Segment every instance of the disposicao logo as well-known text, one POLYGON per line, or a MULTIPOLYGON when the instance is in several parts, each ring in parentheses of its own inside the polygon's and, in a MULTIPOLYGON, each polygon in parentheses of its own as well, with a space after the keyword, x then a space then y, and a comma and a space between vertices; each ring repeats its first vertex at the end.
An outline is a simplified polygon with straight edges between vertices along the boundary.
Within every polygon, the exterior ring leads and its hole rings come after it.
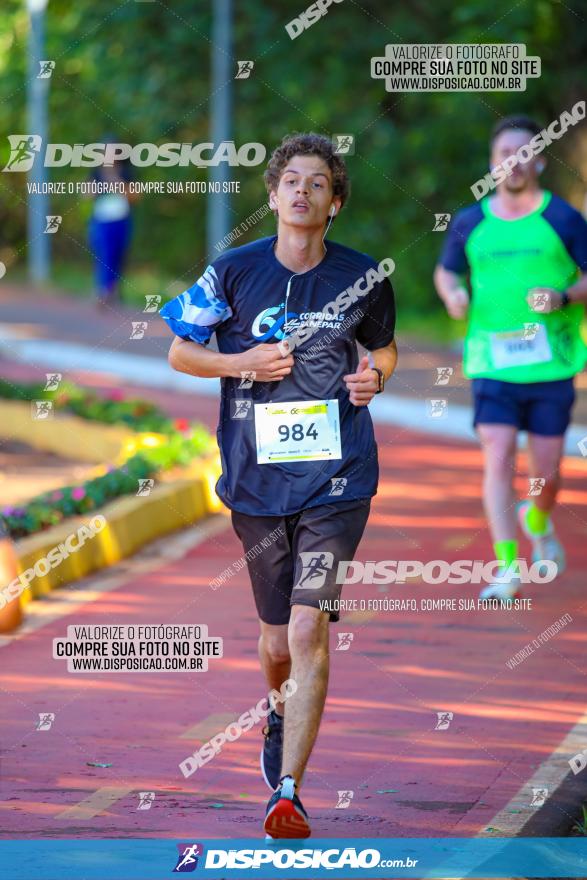
MULTIPOLYGON (((115 161, 129 160, 132 165, 138 167, 187 167, 191 165, 199 167, 216 167, 223 163, 233 166, 252 167, 264 161, 266 154, 265 145, 255 142, 250 142, 237 147, 233 141, 223 141, 217 145, 207 142, 198 144, 184 143, 167 143, 159 145, 145 142, 134 146, 124 143, 100 143, 78 144, 48 143, 45 148, 44 167, 91 167, 112 166, 115 161)), ((3 171, 14 172, 29 171, 41 149, 42 140, 40 135, 8 135, 11 152, 9 159, 3 171)))
POLYGON ((204 848, 202 844, 198 843, 179 843, 177 846, 179 853, 176 865, 173 870, 174 873, 184 873, 193 872, 197 866, 199 858, 203 856, 204 848))
POLYGON ((40 150, 42 140, 39 135, 9 135, 8 138, 11 151, 9 159, 3 171, 21 172, 25 172, 31 169, 37 154, 40 150))

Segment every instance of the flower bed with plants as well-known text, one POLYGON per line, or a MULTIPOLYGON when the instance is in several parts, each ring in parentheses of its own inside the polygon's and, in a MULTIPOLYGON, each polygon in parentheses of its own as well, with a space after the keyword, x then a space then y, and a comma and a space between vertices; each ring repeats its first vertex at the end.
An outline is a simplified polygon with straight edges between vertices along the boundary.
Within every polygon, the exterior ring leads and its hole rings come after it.
POLYGON ((116 461, 96 466, 95 476, 79 484, 67 486, 41 494, 21 505, 0 509, 0 520, 11 537, 18 539, 54 526, 66 518, 95 511, 107 502, 124 495, 136 494, 139 480, 152 477, 159 472, 189 465, 197 458, 216 451, 216 441, 204 426, 191 423, 185 419, 169 419, 156 405, 144 400, 127 398, 117 389, 105 397, 69 383, 62 385, 57 391, 48 391, 40 384, 15 384, 0 380, 0 398, 28 402, 35 400, 51 400, 55 413, 69 413, 85 419, 102 423, 124 425, 135 432, 135 437, 125 445, 116 461))

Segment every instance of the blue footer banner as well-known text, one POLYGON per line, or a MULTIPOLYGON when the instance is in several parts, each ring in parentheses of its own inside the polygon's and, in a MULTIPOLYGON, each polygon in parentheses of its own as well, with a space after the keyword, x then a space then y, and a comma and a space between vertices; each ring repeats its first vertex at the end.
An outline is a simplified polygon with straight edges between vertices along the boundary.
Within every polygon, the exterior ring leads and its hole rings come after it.
POLYGON ((587 838, 528 838, 472 839, 450 838, 374 838, 370 839, 323 839, 282 841, 241 839, 164 840, 160 839, 106 840, 22 840, 0 841, 0 876, 5 880, 159 880, 178 874, 191 874, 212 878, 305 878, 407 878, 570 878, 587 877, 587 838))

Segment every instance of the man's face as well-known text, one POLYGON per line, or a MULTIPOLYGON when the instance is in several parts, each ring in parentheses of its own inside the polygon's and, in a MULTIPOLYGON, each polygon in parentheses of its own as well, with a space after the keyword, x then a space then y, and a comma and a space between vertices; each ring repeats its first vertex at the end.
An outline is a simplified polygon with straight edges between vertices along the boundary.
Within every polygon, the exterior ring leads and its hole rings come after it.
MULTIPOLYGON (((532 133, 524 130, 509 129, 502 132, 494 141, 491 153, 490 162, 491 168, 503 163, 505 159, 515 154, 523 146, 527 145, 532 137, 532 133)), ((538 178, 537 161, 544 161, 534 156, 528 161, 518 162, 510 171, 501 185, 510 192, 519 193, 530 187, 535 186, 538 178)))
POLYGON ((332 174, 326 162, 317 155, 293 156, 282 172, 277 189, 274 193, 280 222, 302 228, 323 228, 328 218, 330 208, 333 203, 338 210, 341 200, 332 196, 332 174))

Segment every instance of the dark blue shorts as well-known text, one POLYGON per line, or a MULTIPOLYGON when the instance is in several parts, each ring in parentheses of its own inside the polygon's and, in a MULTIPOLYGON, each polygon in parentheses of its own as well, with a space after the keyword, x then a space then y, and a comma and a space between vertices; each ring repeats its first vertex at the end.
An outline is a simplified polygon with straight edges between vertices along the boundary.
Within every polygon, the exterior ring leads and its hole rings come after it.
POLYGON ((506 424, 534 434, 546 436, 562 436, 568 427, 575 398, 573 379, 521 384, 485 378, 473 379, 474 417, 474 426, 481 424, 506 424))

